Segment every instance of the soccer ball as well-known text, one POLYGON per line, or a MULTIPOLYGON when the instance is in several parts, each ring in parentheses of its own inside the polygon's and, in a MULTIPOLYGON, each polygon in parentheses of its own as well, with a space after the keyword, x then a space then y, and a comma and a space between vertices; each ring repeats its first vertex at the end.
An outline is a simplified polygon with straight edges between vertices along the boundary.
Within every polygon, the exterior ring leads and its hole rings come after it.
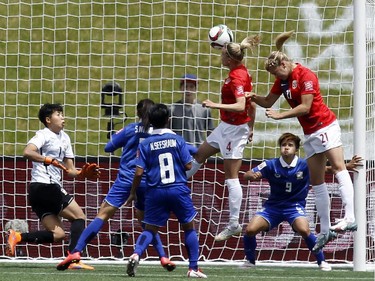
POLYGON ((215 26, 210 29, 208 36, 210 43, 211 47, 215 49, 222 49, 225 43, 233 42, 233 38, 234 38, 232 31, 226 25, 222 24, 215 26))

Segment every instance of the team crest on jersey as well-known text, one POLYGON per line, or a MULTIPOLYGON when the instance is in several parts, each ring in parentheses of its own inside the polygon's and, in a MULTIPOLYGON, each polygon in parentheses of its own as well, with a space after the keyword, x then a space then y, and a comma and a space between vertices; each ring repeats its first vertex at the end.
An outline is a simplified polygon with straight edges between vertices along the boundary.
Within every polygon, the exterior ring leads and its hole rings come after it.
POLYGON ((296 178, 299 180, 303 179, 303 171, 298 171, 296 174, 296 178))
POLYGON ((238 94, 243 95, 244 95, 244 90, 243 86, 239 86, 237 87, 236 88, 236 89, 238 93, 238 94))
POLYGON ((295 89, 297 88, 297 80, 293 80, 292 83, 292 88, 295 89))
POLYGON ((306 81, 304 82, 305 90, 308 91, 312 91, 313 89, 313 82, 311 81, 306 81))

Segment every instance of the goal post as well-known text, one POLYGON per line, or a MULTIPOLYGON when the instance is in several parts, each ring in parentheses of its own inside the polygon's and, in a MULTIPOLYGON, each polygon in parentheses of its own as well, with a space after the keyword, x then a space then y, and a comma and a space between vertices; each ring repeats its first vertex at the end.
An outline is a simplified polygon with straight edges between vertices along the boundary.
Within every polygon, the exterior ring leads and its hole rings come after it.
POLYGON ((367 223, 366 212, 366 189, 360 188, 366 185, 366 128, 366 111, 362 110, 366 107, 366 96, 367 98, 366 84, 367 63, 369 55, 366 51, 366 37, 375 31, 374 26, 366 33, 366 5, 365 1, 354 1, 354 43, 353 86, 353 111, 354 123, 353 127, 354 141, 354 152, 359 155, 363 155, 364 163, 364 169, 360 169, 358 173, 354 178, 355 202, 355 208, 356 220, 358 223, 358 230, 355 235, 354 244, 353 264, 355 271, 366 271, 366 227, 367 223))
MULTIPOLYGON (((190 1, 165 0, 161 1, 127 1, 111 0, 100 2, 71 0, 67 1, 8 1, 0 4, 0 75, 0 164, 0 257, 5 259, 6 223, 14 219, 25 219, 30 230, 43 229, 27 201, 27 189, 30 179, 31 164, 22 158, 22 152, 27 142, 42 125, 36 116, 40 106, 46 102, 63 104, 66 121, 65 131, 71 136, 78 167, 88 160, 99 162, 103 174, 99 182, 64 180, 65 188, 74 195, 86 214, 88 224, 94 219, 102 201, 116 177, 121 151, 110 154, 104 153, 104 147, 111 133, 136 120, 136 103, 145 97, 168 105, 180 99, 179 82, 184 74, 195 74, 198 78, 198 99, 220 101, 220 88, 229 71, 221 65, 220 52, 210 47, 208 40, 208 29, 218 24, 226 24, 233 32, 236 43, 249 35, 261 34, 262 41, 254 52, 247 51, 244 61, 253 78, 254 90, 260 95, 267 95, 274 79, 264 69, 265 58, 275 49, 273 41, 279 33, 294 29, 296 34, 286 42, 284 50, 293 59, 314 70, 319 77, 322 94, 329 107, 335 112, 340 123, 346 160, 350 160, 355 152, 366 158, 366 168, 353 175, 356 188, 356 212, 360 220, 357 235, 346 233, 325 247, 326 258, 330 263, 351 266, 360 271, 375 264, 375 178, 375 148, 374 94, 375 86, 375 5, 373 0, 287 1, 259 0, 246 3, 237 0, 215 1, 204 0, 190 1), (117 82, 122 90, 118 95, 102 91, 102 86, 111 81, 117 82)), ((214 237, 228 222, 228 194, 225 186, 221 155, 210 158, 191 182, 193 200, 198 211, 196 222, 200 245, 200 260, 210 262, 239 262, 244 260, 242 238, 235 237, 225 242, 214 242, 214 237)), ((141 231, 132 208, 122 207, 87 247, 84 257, 95 260, 121 260, 131 254, 135 242, 141 231)), ((315 260, 300 237, 286 224, 282 224, 275 230, 257 236, 258 263, 299 264, 314 264, 315 260)), ((278 156, 277 138, 284 132, 291 132, 303 138, 303 133, 296 119, 273 121, 266 118, 263 109, 258 106, 253 143, 246 146, 242 172, 266 159, 278 156)), ((269 188, 266 181, 250 184, 241 180, 244 197, 241 208, 241 222, 246 223, 268 196, 269 188)), ((186 261, 182 230, 173 216, 167 226, 161 229, 161 238, 167 253, 175 261, 186 261)), ((35 259, 61 259, 65 253, 67 242, 44 245, 21 244, 17 248, 17 255, 13 260, 29 257, 35 259)), ((332 177, 328 175, 327 179, 331 200, 331 219, 342 218, 343 210, 337 185, 332 177)), ((307 209, 313 233, 320 231, 312 191, 307 200, 307 209)), ((151 247, 143 258, 147 261, 157 260, 156 253, 151 247)), ((289 107, 282 97, 273 107, 282 110, 289 107)), ((219 121, 218 110, 212 110, 215 126, 219 121)), ((65 221, 67 235, 71 226, 65 221)))

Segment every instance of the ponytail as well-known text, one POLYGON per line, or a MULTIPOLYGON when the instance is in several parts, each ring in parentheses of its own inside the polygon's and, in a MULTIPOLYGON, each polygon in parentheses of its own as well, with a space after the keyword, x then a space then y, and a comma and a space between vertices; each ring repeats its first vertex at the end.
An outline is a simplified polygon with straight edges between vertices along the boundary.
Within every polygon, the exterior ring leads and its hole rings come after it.
POLYGON ((271 68, 276 67, 280 65, 282 61, 291 61, 285 53, 281 51, 285 41, 289 39, 294 33, 294 30, 282 33, 276 37, 275 42, 276 47, 277 51, 273 51, 268 57, 265 62, 265 69, 269 72, 271 68))
POLYGON ((147 132, 151 126, 149 119, 149 112, 150 108, 154 105, 154 102, 150 99, 142 99, 137 105, 137 114, 141 121, 144 127, 145 132, 147 132))
POLYGON ((294 30, 290 30, 292 31, 285 32, 278 35, 275 40, 276 49, 281 52, 284 42, 287 40, 294 34, 294 30))
POLYGON ((244 50, 246 49, 250 49, 253 53, 253 51, 257 45, 258 46, 260 42, 260 38, 259 34, 254 36, 249 36, 244 39, 240 44, 232 42, 225 45, 228 57, 232 59, 233 60, 240 62, 243 60, 244 56, 244 50))

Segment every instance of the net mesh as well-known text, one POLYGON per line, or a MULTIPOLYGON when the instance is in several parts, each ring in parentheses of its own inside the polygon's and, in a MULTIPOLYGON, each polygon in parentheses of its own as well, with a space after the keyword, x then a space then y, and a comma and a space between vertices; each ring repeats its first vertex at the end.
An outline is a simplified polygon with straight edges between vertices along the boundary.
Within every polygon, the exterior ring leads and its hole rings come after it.
MULTIPOLYGON (((105 195, 116 177, 120 151, 107 155, 103 149, 110 133, 136 120, 136 104, 140 99, 147 98, 168 104, 181 98, 179 82, 181 76, 190 72, 198 77, 198 99, 220 101, 220 87, 229 70, 221 66, 220 52, 210 47, 207 36, 211 26, 224 23, 234 31, 236 43, 251 34, 260 34, 263 40, 254 53, 248 52, 244 61, 253 77, 254 91, 261 95, 268 93, 273 78, 264 70, 264 60, 274 48, 273 41, 278 34, 287 30, 295 30, 295 35, 284 45, 284 51, 296 61, 314 70, 319 77, 324 98, 329 107, 335 112, 341 125, 346 160, 353 156, 352 90, 353 86, 353 1, 336 0, 312 2, 267 0, 248 3, 233 0, 219 1, 102 1, 10 1, 0 4, 1 57, 0 62, 0 143, 1 217, 0 256, 4 256, 6 236, 5 223, 15 218, 27 220, 30 230, 43 229, 27 203, 27 187, 30 176, 30 164, 22 160, 22 152, 27 142, 42 125, 38 120, 37 113, 41 105, 48 102, 63 104, 67 123, 65 131, 70 135, 77 158, 78 167, 88 160, 98 162, 102 168, 102 179, 97 182, 64 181, 65 189, 73 194, 87 216, 87 223, 93 220, 105 195), (117 81, 124 92, 120 95, 101 94, 102 85, 110 81, 117 81)), ((196 222, 200 240, 201 260, 244 260, 242 240, 236 237, 224 243, 214 243, 213 238, 228 222, 228 200, 224 180, 221 155, 216 155, 199 171, 191 183, 194 201, 199 213, 196 222)), ((141 230, 135 218, 133 209, 122 207, 90 243, 86 251, 87 256, 95 258, 119 258, 130 255, 134 244, 141 230)), ((295 119, 280 121, 267 120, 263 108, 258 108, 253 144, 246 146, 244 163, 241 170, 245 171, 264 159, 278 156, 276 141, 279 135, 288 131, 303 137, 301 128, 295 119)), ((314 260, 299 236, 295 234, 286 223, 269 233, 258 235, 258 259, 262 261, 303 262, 314 260)), ((374 52, 374 2, 367 0, 367 87, 366 126, 368 143, 374 144, 374 52)), ((242 182, 244 194, 240 220, 247 222, 267 196, 268 184, 264 181, 254 184, 242 182)), ((367 167, 367 232, 367 261, 374 261, 374 168, 371 160, 367 167)), ((182 232, 173 216, 167 226, 160 231, 167 254, 176 259, 186 260, 182 232)), ((16 257, 59 258, 64 255, 66 244, 57 243, 50 245, 18 245, 16 257)), ((345 234, 325 248, 327 259, 346 263, 352 260, 353 235, 345 234)), ((342 217, 342 207, 336 183, 328 176, 332 207, 331 219, 342 217)), ((312 192, 309 194, 307 208, 311 222, 311 230, 316 232, 319 228, 312 192)), ((373 144, 367 148, 366 159, 375 160, 373 144)), ((281 99, 273 106, 277 109, 289 108, 285 100, 281 99)), ((156 253, 151 247, 146 254, 145 259, 156 259, 156 253)), ((213 118, 218 123, 218 111, 212 110, 213 118)), ((70 226, 65 221, 67 233, 70 226)))

